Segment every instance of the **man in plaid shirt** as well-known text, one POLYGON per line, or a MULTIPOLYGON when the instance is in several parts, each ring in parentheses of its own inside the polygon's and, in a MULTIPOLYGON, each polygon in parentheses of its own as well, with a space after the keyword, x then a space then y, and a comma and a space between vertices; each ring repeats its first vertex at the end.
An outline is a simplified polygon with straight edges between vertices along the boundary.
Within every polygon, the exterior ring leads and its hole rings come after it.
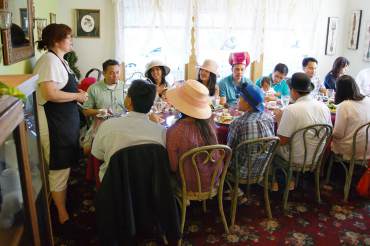
MULTIPOLYGON (((274 136, 274 121, 271 113, 264 112, 264 95, 261 89, 254 85, 248 83, 240 85, 239 89, 240 95, 239 99, 238 110, 245 112, 241 117, 233 121, 229 128, 228 139, 228 144, 234 151, 238 144, 244 141, 265 137, 274 136)), ((267 163, 265 163, 265 157, 263 154, 252 160, 252 167, 251 180, 258 178, 262 175, 267 163)), ((239 157, 239 168, 240 170, 239 177, 245 179, 248 177, 248 171, 246 151, 244 151, 239 157)), ((236 167, 235 155, 233 155, 230 167, 231 171, 234 172, 236 167)), ((251 153, 257 153, 257 150, 252 150, 251 153)))

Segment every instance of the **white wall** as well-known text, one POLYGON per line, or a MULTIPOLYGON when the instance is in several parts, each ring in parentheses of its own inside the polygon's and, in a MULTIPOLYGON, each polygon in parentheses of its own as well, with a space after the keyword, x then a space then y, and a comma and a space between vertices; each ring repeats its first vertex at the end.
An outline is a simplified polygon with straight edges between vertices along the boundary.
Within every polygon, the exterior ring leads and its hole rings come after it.
POLYGON ((351 63, 350 67, 349 74, 355 77, 359 71, 365 68, 370 68, 370 62, 364 62, 363 57, 365 46, 366 23, 370 22, 370 0, 352 0, 348 2, 345 20, 346 21, 345 30, 346 37, 345 41, 345 45, 343 54, 351 63), (349 33, 349 24, 351 16, 353 10, 362 10, 362 18, 360 30, 359 45, 357 50, 351 50, 347 48, 347 41, 349 33))
POLYGON ((76 24, 75 9, 100 9, 100 38, 79 38, 75 37, 73 41, 74 49, 77 54, 78 58, 77 66, 79 67, 82 77, 83 78, 88 70, 94 67, 101 69, 101 65, 105 60, 114 58, 114 24, 113 5, 112 0, 64 0, 59 2, 57 20, 58 23, 63 23, 68 25, 73 29, 74 35, 76 32, 76 24))

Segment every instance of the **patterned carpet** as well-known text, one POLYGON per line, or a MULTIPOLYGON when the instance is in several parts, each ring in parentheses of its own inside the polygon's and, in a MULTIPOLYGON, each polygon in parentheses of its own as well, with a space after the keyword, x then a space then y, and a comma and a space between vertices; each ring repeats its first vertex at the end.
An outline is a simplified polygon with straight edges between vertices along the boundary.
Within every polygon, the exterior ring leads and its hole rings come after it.
MULTIPOLYGON (((254 187, 248 202, 238 207, 236 220, 237 226, 232 227, 229 236, 224 233, 223 226, 219 216, 216 201, 207 202, 208 213, 203 213, 201 203, 192 203, 187 212, 187 218, 185 228, 184 245, 320 245, 370 245, 370 201, 353 196, 350 202, 346 204, 342 202, 342 190, 337 186, 333 191, 321 189, 323 202, 320 206, 316 203, 312 180, 308 179, 305 185, 305 191, 299 188, 292 192, 289 198, 289 210, 287 214, 282 213, 281 200, 281 194, 277 192, 271 193, 273 221, 267 221, 260 187, 254 187)), ((69 206, 76 221, 88 229, 89 233, 79 240, 69 240, 59 237, 55 231, 55 239, 56 245, 99 245, 96 231, 95 218, 95 209, 93 203, 95 191, 94 184, 86 182, 84 178, 84 166, 73 169, 69 193, 69 206)), ((147 239, 141 245, 162 245, 159 239, 147 239)), ((229 201, 225 201, 224 205, 227 218, 229 217, 229 201)), ((52 210, 52 216, 55 221, 55 211, 52 210)))

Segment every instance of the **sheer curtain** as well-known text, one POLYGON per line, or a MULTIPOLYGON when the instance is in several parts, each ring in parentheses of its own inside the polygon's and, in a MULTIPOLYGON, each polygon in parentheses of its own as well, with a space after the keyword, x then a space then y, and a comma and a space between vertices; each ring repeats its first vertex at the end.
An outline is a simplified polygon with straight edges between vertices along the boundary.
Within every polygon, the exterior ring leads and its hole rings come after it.
POLYGON ((191 0, 114 0, 115 10, 115 27, 116 39, 115 48, 116 58, 126 63, 126 70, 139 71, 144 72, 144 65, 153 59, 160 59, 169 65, 172 70, 172 75, 176 78, 179 69, 187 62, 190 54, 191 42, 192 7, 191 0))

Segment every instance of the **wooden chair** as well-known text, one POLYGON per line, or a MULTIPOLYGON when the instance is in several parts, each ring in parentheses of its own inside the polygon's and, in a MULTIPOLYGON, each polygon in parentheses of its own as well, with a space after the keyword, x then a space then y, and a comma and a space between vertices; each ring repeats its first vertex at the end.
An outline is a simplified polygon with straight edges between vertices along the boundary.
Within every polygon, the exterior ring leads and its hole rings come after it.
POLYGON ((234 183, 234 186, 232 194, 231 211, 231 225, 234 225, 237 207, 238 188, 239 184, 247 184, 247 193, 249 196, 250 189, 250 185, 258 183, 263 180, 264 190, 264 197, 267 214, 269 219, 272 219, 269 197, 268 182, 268 177, 271 163, 280 139, 277 137, 267 137, 251 140, 247 140, 237 145, 233 152, 233 155, 235 159, 235 165, 232 171, 228 173, 227 179, 234 183), (242 166, 247 167, 247 178, 240 177, 240 169, 242 166), (260 167, 256 170, 257 165, 260 167))
POLYGON ((370 152, 368 142, 369 144, 370 126, 370 121, 369 123, 364 124, 357 128, 353 136, 352 147, 352 154, 349 160, 344 159, 342 155, 333 153, 331 155, 326 178, 326 183, 329 183, 331 174, 331 170, 333 162, 336 162, 341 164, 345 171, 344 199, 345 202, 347 202, 351 185, 354 167, 356 165, 360 165, 366 167, 369 160, 366 159, 366 154, 370 152), (363 155, 361 159, 356 159, 356 153, 358 141, 358 135, 361 131, 365 131, 365 137, 363 140, 365 141, 363 155), (348 168, 345 163, 349 163, 348 168))
POLYGON ((318 203, 321 203, 319 180, 320 178, 320 168, 324 152, 328 145, 332 132, 332 126, 325 124, 315 124, 298 130, 291 136, 288 144, 289 152, 289 156, 288 160, 283 159, 280 155, 276 155, 274 159, 273 164, 274 174, 278 168, 284 173, 286 180, 286 185, 283 197, 283 209, 286 210, 287 209, 287 205, 289 193, 289 186, 292 180, 293 172, 297 172, 296 173, 295 185, 299 182, 299 177, 300 173, 315 172, 315 178, 316 194, 318 203), (293 143, 296 138, 302 139, 300 140, 304 148, 303 159, 298 162, 293 162, 293 157, 292 153, 294 153, 296 147, 293 143), (319 143, 310 150, 307 145, 309 140, 319 143), (311 160, 308 160, 307 156, 312 156, 311 160))
POLYGON ((186 216, 186 212, 187 204, 191 201, 203 201, 203 209, 206 210, 206 200, 218 196, 218 202, 219 210, 226 233, 229 233, 228 227, 224 213, 222 196, 223 194, 223 187, 225 178, 231 157, 232 150, 227 145, 208 145, 210 146, 205 146, 194 148, 181 155, 179 162, 179 169, 181 180, 181 189, 177 192, 177 196, 179 197, 181 209, 181 234, 183 234, 186 216), (198 167, 200 165, 214 165, 214 170, 211 175, 211 183, 208 191, 202 191, 202 181, 200 177, 200 173, 198 167), (197 180, 197 191, 188 191, 184 171, 184 167, 186 164, 186 160, 191 160, 191 165, 197 180), (216 181, 217 175, 219 177, 217 183, 216 181), (214 158, 216 154, 218 158, 214 158), (202 160, 201 164, 198 160, 202 160))

